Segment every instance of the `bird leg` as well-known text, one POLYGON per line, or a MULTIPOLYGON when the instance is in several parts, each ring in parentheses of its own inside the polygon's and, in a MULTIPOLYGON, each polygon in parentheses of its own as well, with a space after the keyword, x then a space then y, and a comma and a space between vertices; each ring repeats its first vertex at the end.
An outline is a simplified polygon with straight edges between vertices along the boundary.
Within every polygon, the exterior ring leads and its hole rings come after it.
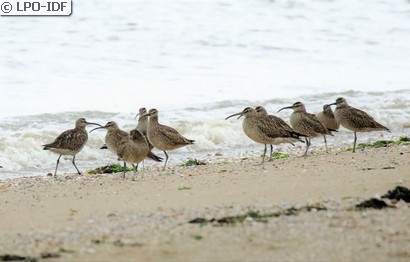
POLYGON ((274 145, 270 144, 270 155, 269 162, 273 160, 272 157, 273 150, 273 146, 274 145))
POLYGON ((132 181, 135 181, 136 176, 138 168, 138 164, 135 166, 133 163, 132 165, 134 168, 135 169, 134 172, 133 176, 132 181))
POLYGON ((78 173, 78 175, 81 175, 81 173, 77 167, 75 163, 75 156, 74 154, 72 162, 78 173))
POLYGON ((166 151, 165 150, 163 151, 166 157, 165 163, 164 164, 163 171, 165 171, 166 165, 169 157, 166 151))
POLYGON ((327 142, 325 134, 323 137, 324 137, 325 146, 326 150, 326 153, 328 153, 327 142))
POLYGON ((122 177, 125 179, 126 166, 126 162, 124 162, 123 169, 123 173, 122 177))
POLYGON ((55 171, 54 176, 55 178, 57 175, 57 170, 59 163, 59 161, 62 155, 59 155, 58 159, 57 160, 55 171))
POLYGON ((267 149, 267 145, 265 143, 264 145, 264 151, 262 157, 262 162, 259 164, 263 164, 265 159, 267 149))
POLYGON ((306 144, 306 148, 305 153, 301 156, 303 157, 307 157, 307 153, 310 146, 311 145, 310 138, 306 137, 305 137, 306 144))
POLYGON ((353 149, 353 153, 355 153, 355 150, 357 138, 356 132, 354 132, 354 142, 353 149))

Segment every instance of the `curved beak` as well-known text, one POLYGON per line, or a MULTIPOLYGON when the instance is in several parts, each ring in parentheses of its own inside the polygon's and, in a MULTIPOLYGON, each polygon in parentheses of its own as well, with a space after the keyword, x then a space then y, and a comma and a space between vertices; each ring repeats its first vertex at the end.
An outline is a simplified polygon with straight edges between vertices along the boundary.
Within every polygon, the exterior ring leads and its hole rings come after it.
POLYGON ((230 118, 235 116, 239 116, 238 119, 243 116, 243 112, 239 112, 239 113, 234 114, 227 117, 224 119, 226 120, 230 118))
POLYGON ((334 103, 328 104, 328 106, 334 105, 338 105, 337 104, 335 101, 334 103))
POLYGON ((283 110, 284 109, 293 109, 293 106, 287 106, 289 107, 284 107, 277 111, 279 112, 283 110))
POLYGON ((137 119, 137 118, 140 114, 139 113, 135 115, 137 116, 134 117, 134 120, 137 119))
POLYGON ((151 114, 149 113, 146 114, 141 116, 142 117, 151 116, 151 114))
POLYGON ((90 125, 95 125, 101 127, 101 125, 97 123, 89 122, 85 122, 85 124, 90 125))
POLYGON ((99 125, 99 127, 97 127, 89 131, 89 133, 93 132, 94 130, 106 128, 108 127, 99 125))

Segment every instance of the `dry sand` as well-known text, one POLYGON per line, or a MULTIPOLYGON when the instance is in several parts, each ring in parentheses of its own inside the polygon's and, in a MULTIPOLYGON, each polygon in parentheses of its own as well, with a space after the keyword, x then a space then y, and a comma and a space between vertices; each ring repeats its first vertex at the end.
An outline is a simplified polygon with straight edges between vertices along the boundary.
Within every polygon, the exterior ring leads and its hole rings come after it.
POLYGON ((160 171, 161 166, 148 168, 139 173, 136 181, 131 181, 132 174, 128 174, 125 180, 118 175, 61 175, 58 179, 37 177, 0 180, 0 255, 9 254, 38 257, 47 253, 58 254, 60 258, 48 258, 47 261, 386 261, 410 261, 410 205, 402 201, 391 203, 397 207, 380 210, 371 209, 358 211, 351 208, 356 204, 371 197, 380 196, 399 185, 410 188, 410 144, 374 149, 365 149, 356 153, 344 152, 321 153, 307 158, 292 157, 258 165, 260 159, 225 159, 218 157, 205 165, 190 167, 172 166, 166 171, 160 171), (187 223, 196 218, 216 219, 228 216, 242 215, 249 211, 258 211, 262 214, 279 211, 292 207, 299 208, 308 205, 318 205, 328 210, 301 211, 296 215, 274 217, 262 223, 249 217, 243 222, 227 225, 212 223, 203 225, 187 223))

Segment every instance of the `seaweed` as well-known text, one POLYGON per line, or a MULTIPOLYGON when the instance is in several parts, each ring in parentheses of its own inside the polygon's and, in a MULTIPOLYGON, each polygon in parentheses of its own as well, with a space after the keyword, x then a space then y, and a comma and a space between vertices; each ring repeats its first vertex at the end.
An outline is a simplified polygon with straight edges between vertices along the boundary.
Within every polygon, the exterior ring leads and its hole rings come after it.
POLYGON ((198 224, 202 226, 207 225, 205 224, 211 223, 218 226, 227 225, 234 225, 248 220, 258 222, 267 223, 269 218, 273 218, 281 216, 287 216, 296 215, 300 212, 307 212, 316 211, 327 210, 326 208, 320 205, 310 205, 299 208, 291 207, 280 211, 267 213, 263 213, 257 210, 253 210, 249 211, 244 214, 240 214, 235 216, 230 216, 219 218, 213 218, 209 219, 198 217, 189 221, 188 223, 193 224, 198 224))
POLYGON ((284 159, 289 158, 289 154, 284 154, 277 152, 272 152, 271 157, 273 157, 275 159, 284 159))
POLYGON ((109 165, 98 167, 94 169, 86 171, 88 175, 89 174, 107 174, 124 172, 135 171, 135 168, 131 167, 125 167, 119 164, 111 164, 109 165))
POLYGON ((376 198, 372 198, 368 200, 366 200, 356 205, 355 208, 360 210, 365 209, 371 208, 376 209, 381 209, 390 207, 392 206, 387 205, 384 201, 376 198))
MULTIPOLYGON (((363 149, 369 147, 378 148, 382 147, 386 147, 389 145, 399 145, 403 143, 407 143, 410 142, 410 138, 409 137, 405 137, 401 136, 398 140, 379 140, 375 142, 371 143, 362 143, 358 144, 356 148, 359 149, 363 149)), ((347 151, 352 151, 352 148, 348 148, 347 151)))
POLYGON ((386 194, 381 197, 393 200, 402 200, 408 203, 409 201, 410 203, 410 191, 408 188, 400 186, 397 186, 395 189, 391 190, 389 190, 386 194))
POLYGON ((206 165, 206 162, 202 160, 192 159, 187 160, 185 163, 184 163, 180 165, 184 167, 193 166, 202 165, 206 165))

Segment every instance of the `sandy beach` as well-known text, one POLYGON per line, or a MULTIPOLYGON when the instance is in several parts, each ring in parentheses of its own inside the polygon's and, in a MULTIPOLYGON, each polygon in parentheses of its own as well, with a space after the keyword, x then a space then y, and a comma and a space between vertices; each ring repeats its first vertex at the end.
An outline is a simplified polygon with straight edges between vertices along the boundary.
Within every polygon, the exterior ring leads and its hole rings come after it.
POLYGON ((373 197, 379 197, 398 186, 410 188, 410 144, 404 144, 379 148, 366 148, 355 153, 344 151, 320 152, 305 158, 293 156, 259 165, 260 158, 228 159, 218 156, 204 165, 186 167, 174 163, 165 171, 161 171, 161 165, 150 167, 138 172, 136 180, 132 181, 132 173, 128 173, 125 180, 118 174, 85 175, 62 174, 56 179, 49 177, 35 177, 0 180, 0 255, 16 255, 50 261, 410 261, 410 203, 385 200, 393 208, 356 210, 354 205, 373 197), (218 223, 218 219, 243 215, 251 211, 260 214, 280 213, 290 209, 295 210, 295 214, 285 214, 260 220, 249 216, 236 223, 218 223), (199 218, 211 222, 198 224, 188 222, 199 218))

